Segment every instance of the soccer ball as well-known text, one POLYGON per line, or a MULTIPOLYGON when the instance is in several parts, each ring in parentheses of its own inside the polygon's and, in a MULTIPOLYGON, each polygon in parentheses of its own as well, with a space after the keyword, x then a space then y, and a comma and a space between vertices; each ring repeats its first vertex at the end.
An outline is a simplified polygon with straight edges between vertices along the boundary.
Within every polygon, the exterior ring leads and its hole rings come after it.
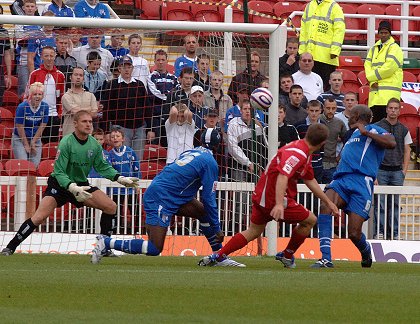
POLYGON ((250 101, 251 105, 254 109, 262 110, 266 111, 271 105, 273 101, 273 97, 271 92, 268 89, 260 87, 260 88, 255 89, 252 93, 250 97, 250 101))

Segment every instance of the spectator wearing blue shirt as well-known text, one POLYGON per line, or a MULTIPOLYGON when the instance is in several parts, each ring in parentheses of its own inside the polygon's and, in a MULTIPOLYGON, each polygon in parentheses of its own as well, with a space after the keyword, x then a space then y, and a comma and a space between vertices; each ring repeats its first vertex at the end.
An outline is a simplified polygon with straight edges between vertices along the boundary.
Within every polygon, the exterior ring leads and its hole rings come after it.
POLYGON ((112 35, 111 38, 111 44, 109 44, 104 48, 108 50, 109 50, 115 59, 121 59, 121 58, 129 53, 129 49, 122 47, 122 46, 124 39, 124 35, 120 35, 116 34, 118 35, 112 35))
POLYGON ((53 12, 56 17, 74 17, 75 15, 73 9, 72 9, 64 4, 63 0, 52 0, 50 4, 49 4, 44 7, 43 14, 48 11, 49 11, 53 12))
POLYGON ((48 104, 42 101, 44 94, 44 85, 39 82, 34 82, 29 88, 29 95, 27 100, 23 102, 17 107, 15 121, 15 128, 12 137, 12 146, 15 159, 27 160, 34 163, 37 167, 39 164, 41 159, 42 147, 41 136, 48 122, 49 109, 48 104))
POLYGON ((190 34, 186 36, 185 36, 184 40, 185 54, 177 58, 174 65, 175 69, 175 74, 178 78, 181 74, 181 70, 186 67, 192 67, 194 72, 197 72, 197 57, 196 53, 199 45, 197 39, 194 35, 190 34))
POLYGON ((107 76, 100 70, 101 64, 101 57, 98 52, 93 51, 87 54, 87 66, 84 72, 84 86, 86 90, 96 95, 96 92, 102 87, 103 87, 106 82, 107 76))

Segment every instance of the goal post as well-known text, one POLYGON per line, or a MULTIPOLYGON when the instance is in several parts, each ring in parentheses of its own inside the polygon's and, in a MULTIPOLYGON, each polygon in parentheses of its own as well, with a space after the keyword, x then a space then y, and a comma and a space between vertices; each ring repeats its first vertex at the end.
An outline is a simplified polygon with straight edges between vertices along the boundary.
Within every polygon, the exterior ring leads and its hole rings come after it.
MULTIPOLYGON (((141 33, 157 31, 161 32, 170 31, 199 32, 219 33, 224 36, 222 49, 220 49, 225 63, 232 62, 232 57, 226 57, 226 55, 232 55, 232 44, 228 42, 232 40, 232 33, 237 34, 249 33, 254 35, 259 34, 268 35, 268 65, 269 89, 273 95, 273 102, 271 108, 268 112, 268 160, 275 155, 277 151, 278 123, 278 108, 279 80, 279 58, 285 50, 285 46, 287 35, 287 27, 275 24, 222 23, 208 22, 172 21, 137 20, 127 19, 102 19, 80 18, 39 17, 2 15, 0 18, 0 24, 7 25, 36 25, 41 26, 72 27, 90 29, 95 28, 103 30, 110 30, 115 29, 124 30, 126 34, 139 32, 141 33)), ((266 232, 267 242, 267 251, 263 251, 268 255, 274 255, 277 251, 277 240, 278 236, 277 223, 271 221, 267 227, 266 232)), ((226 66, 224 71, 229 71, 232 69, 226 66)), ((19 212, 20 208, 14 210, 19 212)))

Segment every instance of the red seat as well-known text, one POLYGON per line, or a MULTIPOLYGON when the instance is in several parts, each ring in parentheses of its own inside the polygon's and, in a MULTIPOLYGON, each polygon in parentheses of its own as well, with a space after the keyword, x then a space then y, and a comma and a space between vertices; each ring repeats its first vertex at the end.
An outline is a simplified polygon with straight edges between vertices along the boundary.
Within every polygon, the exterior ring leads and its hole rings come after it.
MULTIPOLYGON (((244 23, 244 17, 243 10, 241 10, 236 7, 232 7, 232 22, 235 23, 244 23)), ((225 19, 225 10, 226 6, 223 6, 221 5, 220 10, 221 8, 220 12, 222 17, 223 22, 225 19)), ((229 5, 233 2, 230 0, 223 0, 219 2, 221 4, 223 3, 227 5, 229 5)), ((243 6, 243 1, 239 1, 238 3, 242 6, 243 6)))
POLYGON ((355 73, 357 73, 363 70, 364 70, 364 64, 360 56, 339 56, 339 68, 342 69, 346 69, 350 70, 355 73))
POLYGON ((137 9, 141 9, 141 13, 140 17, 143 19, 154 20, 161 20, 162 16, 162 3, 165 1, 144 0, 136 0, 135 4, 137 9))
POLYGON ((55 159, 57 152, 59 142, 51 142, 49 143, 43 144, 42 149, 42 160, 55 159))
POLYGON ((356 74, 351 71, 347 69, 336 69, 337 72, 341 72, 343 80, 344 81, 349 81, 358 82, 358 80, 356 74))
POLYGON ((417 78, 418 80, 419 83, 420 81, 420 73, 417 78))
POLYGON ((222 22, 222 16, 217 6, 211 5, 207 5, 201 4, 203 5, 192 5, 191 8, 193 16, 195 21, 204 22, 222 22))
POLYGON ((362 85, 368 85, 369 83, 367 79, 366 78, 366 74, 364 70, 362 71, 360 71, 357 75, 358 80, 361 86, 362 85))
POLYGON ((164 165, 166 164, 167 150, 163 147, 159 145, 151 144, 146 144, 144 150, 143 159, 141 160, 146 161, 154 161, 164 165))
POLYGON ((417 77, 412 73, 407 71, 403 71, 403 82, 417 82, 417 77))
POLYGON ((358 92, 359 96, 358 100, 360 104, 363 104, 367 105, 368 103, 369 93, 370 89, 369 85, 365 85, 360 87, 358 92))
POLYGON ((12 112, 5 108, 0 107, 0 112, 1 124, 2 124, 10 128, 14 128, 14 116, 12 112))
POLYGON ((401 103, 400 115, 417 115, 418 113, 418 111, 416 107, 408 103, 402 102, 401 103))
POLYGON ((346 3, 339 3, 339 4, 342 9, 344 14, 356 14, 357 12, 357 8, 358 4, 346 3))
POLYGON ((17 160, 10 160, 6 162, 4 166, 5 168, 5 173, 9 176, 24 176, 31 175, 35 176, 37 172, 36 173, 36 168, 35 164, 29 161, 25 160, 21 160, 15 159, 17 160))
POLYGON ((302 11, 302 5, 299 4, 294 2, 277 2, 273 7, 273 11, 276 17, 287 18, 292 12, 297 11, 302 11))
POLYGON ((7 90, 4 92, 3 99, 3 107, 7 108, 9 110, 14 114, 18 105, 20 102, 20 100, 17 94, 14 92, 7 90))
MULTIPOLYGON (((399 5, 393 4, 395 5, 388 5, 385 10, 385 14, 388 15, 400 16, 401 14, 401 5, 397 4, 399 5)), ((400 31, 401 29, 401 24, 400 20, 396 19, 392 19, 391 22, 392 27, 391 27, 393 31, 400 31)), ((415 21, 409 20, 409 25, 408 27, 409 31, 417 31, 417 22, 415 21)), ((409 6, 409 16, 413 16, 413 7, 415 6, 409 6)), ((409 36, 409 41, 414 41, 416 36, 409 36)), ((398 40, 401 37, 398 35, 393 35, 393 39, 394 38, 398 40)))
POLYGON ((142 177, 142 179, 150 180, 154 178, 159 172, 163 170, 163 166, 160 164, 155 162, 145 161, 140 163, 140 169, 142 177))
POLYGON ((42 160, 38 166, 37 175, 43 177, 47 177, 53 172, 54 168, 54 164, 55 160, 50 159, 50 160, 42 160))
POLYGON ((17 92, 18 82, 18 78, 16 76, 12 75, 11 76, 11 86, 10 91, 17 93, 15 92, 17 92))
MULTIPOLYGON (((270 15, 268 16, 273 16, 274 13, 272 4, 266 1, 249 1, 248 4, 248 8, 249 10, 253 10, 261 14, 270 15)), ((260 24, 269 23, 278 23, 279 21, 272 18, 264 17, 255 14, 251 16, 251 21, 254 23, 262 23, 260 24)))
POLYGON ((336 71, 341 72, 343 80, 343 85, 341 89, 342 93, 353 92, 358 93, 359 87, 360 87, 356 74, 355 75, 352 71, 345 69, 336 69, 336 71))
MULTIPOLYGON (((194 21, 194 17, 191 12, 191 8, 189 3, 181 2, 165 2, 162 7, 162 14, 163 20, 174 21, 194 21)), ((185 36, 190 32, 186 31, 167 31, 166 34, 173 36, 185 36)))
MULTIPOLYGON (((173 65, 169 64, 166 65, 167 72, 169 72, 169 73, 173 74, 175 73, 175 69, 173 65)), ((150 68, 150 72, 152 72, 156 69, 155 65, 154 65, 150 68)))
MULTIPOLYGON (((10 159, 11 157, 11 148, 9 143, 5 142, 1 141, 3 142, 0 142, 0 160, 1 160, 5 161, 10 159)), ((3 173, 5 172, 1 172, 3 173)))
POLYGON ((407 127, 414 142, 417 140, 417 127, 419 126, 420 120, 420 116, 418 115, 403 115, 405 114, 398 116, 398 119, 401 123, 407 127))
MULTIPOLYGON (((345 17, 346 30, 360 30, 364 29, 361 19, 357 18, 355 18, 345 17)), ((366 39, 366 35, 364 34, 351 33, 346 33, 345 36, 345 40, 359 40, 366 39)))
POLYGON ((0 140, 1 138, 3 143, 5 139, 6 140, 11 141, 12 134, 13 132, 13 128, 9 127, 5 124, 1 123, 0 126, 0 140))
MULTIPOLYGON (((383 15, 386 13, 385 12, 384 8, 378 5, 372 4, 363 4, 358 6, 357 11, 358 14, 375 15, 383 15)), ((381 19, 376 19, 375 24, 375 29, 377 30, 379 23, 381 19)), ((367 24, 367 19, 363 19, 363 27, 366 28, 367 24)))

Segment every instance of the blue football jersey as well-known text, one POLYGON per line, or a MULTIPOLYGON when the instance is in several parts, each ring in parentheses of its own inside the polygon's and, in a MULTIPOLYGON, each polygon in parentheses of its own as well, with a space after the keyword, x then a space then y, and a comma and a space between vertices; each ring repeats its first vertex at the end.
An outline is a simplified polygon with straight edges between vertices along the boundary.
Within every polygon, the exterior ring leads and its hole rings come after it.
MULTIPOLYGON (((114 169, 116 169, 120 175, 128 177, 134 177, 141 178, 141 175, 139 161, 136 154, 132 148, 124 145, 119 148, 114 148, 109 151, 107 159, 114 169)), ((133 194, 133 189, 131 188, 113 188, 113 194, 133 194)))
POLYGON ((218 212, 216 200, 216 190, 218 175, 218 165, 211 151, 202 147, 198 147, 184 152, 171 164, 166 166, 153 180, 151 184, 147 189, 144 196, 145 205, 149 202, 153 203, 157 201, 165 207, 167 212, 174 214, 178 211, 179 207, 195 198, 200 187, 202 186, 202 191, 200 195, 200 200, 203 204, 208 216, 211 220, 213 225, 219 224, 218 212))
MULTIPOLYGON (((341 154, 341 159, 333 178, 335 179, 345 174, 351 174, 356 173, 370 177, 375 179, 380 165, 384 157, 385 149, 376 144, 371 138, 361 135, 360 131, 356 129, 350 138, 346 143, 341 154)), ((366 130, 372 133, 379 134, 391 134, 379 126, 372 124, 366 126, 366 130)))

